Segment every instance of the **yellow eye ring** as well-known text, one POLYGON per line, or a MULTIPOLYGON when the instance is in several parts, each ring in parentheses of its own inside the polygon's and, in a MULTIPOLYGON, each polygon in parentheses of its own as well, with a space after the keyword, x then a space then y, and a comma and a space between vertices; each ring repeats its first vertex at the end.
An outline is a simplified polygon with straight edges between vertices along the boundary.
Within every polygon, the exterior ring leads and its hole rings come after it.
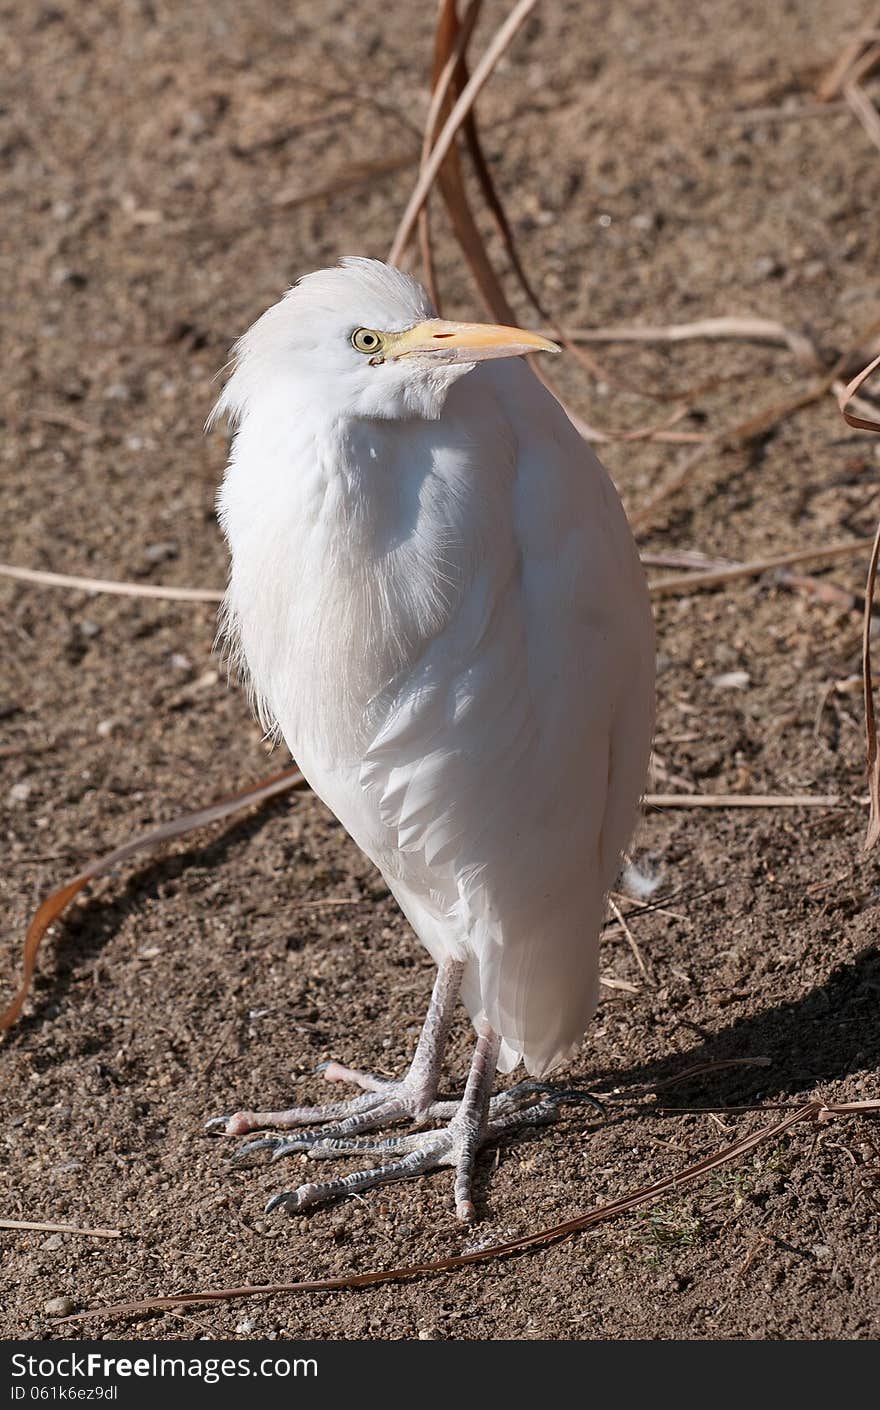
POLYGON ((352 334, 350 340, 353 347, 359 352, 366 354, 374 354, 380 352, 383 342, 382 334, 372 329, 358 328, 352 334))

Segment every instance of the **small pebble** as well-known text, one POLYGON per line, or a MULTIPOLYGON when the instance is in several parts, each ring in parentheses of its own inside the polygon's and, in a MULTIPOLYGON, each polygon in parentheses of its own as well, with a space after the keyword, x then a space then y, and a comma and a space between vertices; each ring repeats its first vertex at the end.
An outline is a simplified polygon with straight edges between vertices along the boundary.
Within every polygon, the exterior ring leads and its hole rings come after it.
POLYGON ((64 1244, 63 1236, 59 1233, 54 1233, 45 1239, 40 1246, 42 1250, 49 1251, 56 1251, 62 1248, 64 1244))
POLYGON ((55 1165, 52 1169, 52 1174, 65 1174, 73 1172, 82 1168, 83 1162, 80 1158, 73 1158, 55 1165))
POLYGON ((76 1305, 74 1301, 68 1296, 61 1296, 49 1300, 44 1305, 44 1311, 47 1315, 54 1316, 65 1316, 70 1314, 75 1311, 76 1305))
POLYGON ((719 689, 744 689, 750 685, 750 677, 747 671, 741 670, 728 671, 712 678, 711 684, 719 689))
POLYGON ((177 541, 168 540, 151 543, 145 548, 145 556, 150 563, 158 563, 178 557, 179 547, 177 541))

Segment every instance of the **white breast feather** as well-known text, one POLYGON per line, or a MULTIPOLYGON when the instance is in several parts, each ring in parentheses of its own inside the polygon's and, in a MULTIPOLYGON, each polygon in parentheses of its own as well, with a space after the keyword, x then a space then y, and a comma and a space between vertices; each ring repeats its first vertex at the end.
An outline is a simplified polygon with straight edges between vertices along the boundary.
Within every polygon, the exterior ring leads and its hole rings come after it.
MULTIPOLYGON (((236 520, 234 474, 224 492, 224 514, 234 553, 229 609, 256 684, 310 782, 384 873, 405 912, 436 960, 451 954, 468 960, 463 995, 474 1018, 483 1012, 503 1038, 502 1067, 511 1068, 521 1056, 532 1073, 545 1074, 578 1044, 592 1015, 598 991, 598 940, 606 898, 632 831, 645 776, 652 724, 653 637, 643 573, 615 490, 556 402, 523 364, 484 365, 453 390, 447 420, 424 425, 421 453, 432 462, 429 475, 416 473, 407 530, 395 541, 382 543, 382 483, 391 491, 405 466, 385 463, 391 481, 373 481, 371 507, 375 552, 365 575, 351 572, 329 512, 308 535, 291 522, 263 522, 261 545, 236 520), (327 656, 320 644, 329 622, 341 631, 343 647, 327 656)), ((292 513, 304 514, 323 481, 318 470, 292 513)), ((393 428, 382 427, 381 454, 394 462, 393 428)))

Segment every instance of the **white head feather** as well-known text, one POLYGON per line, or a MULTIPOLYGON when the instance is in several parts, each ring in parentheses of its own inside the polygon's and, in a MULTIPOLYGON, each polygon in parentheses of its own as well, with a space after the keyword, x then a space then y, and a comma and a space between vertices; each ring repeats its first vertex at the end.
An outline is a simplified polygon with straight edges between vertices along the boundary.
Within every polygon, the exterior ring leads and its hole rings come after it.
POLYGON ((232 575, 222 623, 233 663, 250 682, 259 718, 272 731, 281 717, 292 748, 290 718, 310 714, 326 737, 346 738, 339 716, 359 700, 366 724, 369 703, 442 627, 460 598, 497 515, 497 482, 509 464, 504 426, 498 422, 488 367, 479 369, 481 385, 459 400, 480 402, 479 416, 441 415, 453 388, 475 364, 440 361, 416 354, 375 364, 350 343, 355 328, 402 331, 437 316, 424 288, 411 276, 370 258, 344 258, 339 266, 307 275, 257 321, 235 346, 232 373, 211 417, 229 416, 237 427, 226 478, 218 499, 220 520, 232 551, 232 575), (495 465, 496 475, 471 473, 479 461, 495 465), (332 639, 319 624, 334 620, 332 639), (478 447, 473 428, 478 423, 484 443, 478 447))
POLYGON ((389 419, 413 416, 435 419, 440 414, 448 388, 474 364, 440 365, 427 359, 410 358, 376 367, 351 346, 350 335, 359 327, 396 333, 437 315, 425 289, 410 275, 373 259, 345 256, 338 266, 304 276, 255 322, 233 348, 233 372, 212 413, 209 424, 225 415, 238 422, 253 403, 271 395, 280 382, 313 405, 317 402, 329 418, 340 415, 389 419))

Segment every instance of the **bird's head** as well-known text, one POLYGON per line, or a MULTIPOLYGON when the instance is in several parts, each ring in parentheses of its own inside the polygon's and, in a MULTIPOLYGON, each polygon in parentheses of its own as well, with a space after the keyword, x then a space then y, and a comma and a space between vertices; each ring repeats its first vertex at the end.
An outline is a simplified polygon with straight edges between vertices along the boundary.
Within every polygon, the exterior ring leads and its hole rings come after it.
POLYGON ((253 325, 235 347, 233 372, 213 413, 240 418, 264 396, 285 397, 285 388, 292 401, 320 410, 332 419, 341 416, 380 418, 439 417, 451 385, 481 361, 543 350, 557 351, 555 344, 535 333, 509 326, 450 322, 439 319, 424 288, 409 275, 373 259, 345 258, 337 267, 305 276, 253 325))

